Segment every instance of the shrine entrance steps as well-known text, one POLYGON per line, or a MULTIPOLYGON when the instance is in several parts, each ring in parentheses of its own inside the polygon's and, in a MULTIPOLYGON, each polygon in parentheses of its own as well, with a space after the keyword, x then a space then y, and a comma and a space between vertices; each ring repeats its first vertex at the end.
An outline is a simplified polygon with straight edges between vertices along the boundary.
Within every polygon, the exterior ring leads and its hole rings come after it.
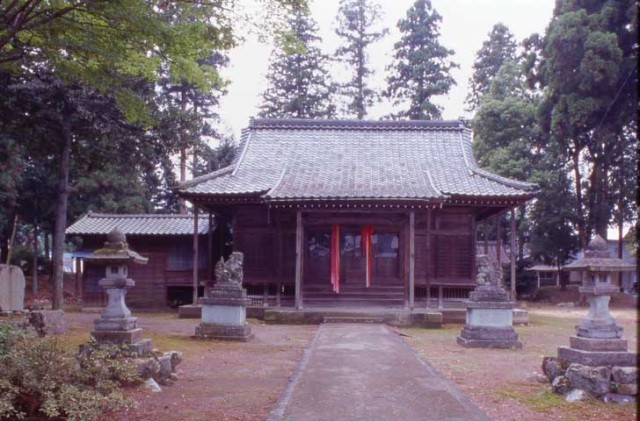
POLYGON ((336 303, 346 305, 368 305, 372 306, 381 305, 403 305, 405 300, 405 291, 403 284, 393 283, 381 283, 373 284, 367 287, 362 283, 343 283, 340 287, 340 293, 333 292, 331 285, 327 283, 317 284, 309 284, 303 285, 302 292, 305 302, 310 305, 323 305, 336 303))
POLYGON ((426 308, 412 310, 406 309, 402 306, 373 306, 359 307, 340 305, 333 302, 333 306, 306 306, 300 309, 282 307, 264 308, 261 317, 268 324, 310 324, 333 323, 353 323, 376 324, 382 323, 394 326, 434 328, 442 327, 443 319, 442 312, 426 308))
POLYGON ((293 421, 350 420, 489 420, 484 413, 419 355, 391 328, 380 324, 325 323, 319 326, 296 371, 270 414, 269 421, 289 420, 293 421))

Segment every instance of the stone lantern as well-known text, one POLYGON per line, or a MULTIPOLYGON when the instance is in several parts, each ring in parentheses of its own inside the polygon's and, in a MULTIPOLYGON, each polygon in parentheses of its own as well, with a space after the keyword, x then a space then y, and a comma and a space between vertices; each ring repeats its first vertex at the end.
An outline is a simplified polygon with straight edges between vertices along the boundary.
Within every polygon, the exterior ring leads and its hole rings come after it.
POLYGON ((627 340, 622 338, 622 327, 617 325, 609 311, 609 303, 611 296, 619 294, 619 287, 613 282, 619 272, 635 270, 633 266, 625 263, 620 259, 610 257, 606 240, 597 234, 585 250, 583 258, 577 260, 563 267, 563 270, 579 272, 583 283, 579 288, 580 293, 586 295, 589 305, 589 312, 576 327, 576 335, 570 337, 570 347, 559 347, 558 356, 566 361, 591 366, 634 366, 636 362, 636 354, 627 352, 627 340))
POLYGON ((98 342, 120 344, 126 344, 139 355, 145 355, 151 351, 151 340, 141 340, 141 329, 137 327, 137 318, 133 317, 125 302, 126 291, 135 285, 134 281, 128 277, 128 265, 132 262, 139 264, 146 264, 148 259, 129 249, 125 236, 117 227, 108 234, 104 247, 93 252, 85 260, 105 267, 105 277, 99 281, 99 285, 105 289, 108 296, 108 304, 100 318, 94 321, 94 330, 90 333, 98 342))

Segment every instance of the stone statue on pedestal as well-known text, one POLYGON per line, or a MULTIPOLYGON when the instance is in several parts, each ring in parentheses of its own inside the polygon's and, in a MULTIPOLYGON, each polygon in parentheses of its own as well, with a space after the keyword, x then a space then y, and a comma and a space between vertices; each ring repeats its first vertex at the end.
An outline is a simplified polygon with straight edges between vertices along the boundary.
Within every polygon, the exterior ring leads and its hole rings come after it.
POLYGON ((202 299, 202 312, 200 325, 196 327, 195 336, 199 338, 246 341, 253 337, 250 326, 246 322, 246 308, 248 301, 246 294, 246 290, 242 288, 243 274, 242 264, 244 255, 240 252, 232 252, 226 263, 222 257, 215 267, 216 283, 212 289, 210 296, 202 299))
POLYGON ((478 286, 469 294, 469 300, 464 302, 467 310, 466 323, 457 339, 458 344, 467 347, 500 348, 522 348, 522 343, 518 341, 518 337, 513 328, 513 311, 514 303, 510 300, 509 295, 502 285, 502 269, 497 262, 494 266, 487 255, 476 255, 477 274, 476 278, 478 286))

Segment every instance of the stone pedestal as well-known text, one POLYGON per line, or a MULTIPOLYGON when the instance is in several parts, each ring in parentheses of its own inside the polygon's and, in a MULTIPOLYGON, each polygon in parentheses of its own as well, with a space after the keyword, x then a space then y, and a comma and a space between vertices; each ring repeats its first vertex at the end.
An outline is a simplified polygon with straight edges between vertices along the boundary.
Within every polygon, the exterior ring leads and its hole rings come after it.
POLYGON ((466 323, 457 339, 457 343, 464 347, 493 348, 508 349, 513 348, 522 349, 522 343, 518 341, 518 336, 513 327, 513 313, 514 303, 508 300, 508 293, 498 286, 492 285, 478 287, 470 293, 470 298, 465 303, 466 311, 466 323))
POLYGON ((99 343, 125 345, 130 351, 138 356, 143 356, 151 353, 152 349, 151 339, 141 339, 142 329, 137 327, 137 318, 133 317, 125 302, 125 298, 127 290, 136 284, 133 280, 126 278, 105 278, 99 281, 99 285, 106 289, 108 297, 108 303, 106 308, 99 318, 94 321, 94 329, 91 334, 99 343))
POLYGON ((196 327, 195 336, 199 338, 243 341, 247 341, 253 338, 250 326, 246 324, 246 307, 249 301, 246 296, 246 290, 242 288, 239 283, 231 282, 222 282, 215 285, 212 290, 210 297, 201 299, 202 309, 201 321, 200 325, 196 327))

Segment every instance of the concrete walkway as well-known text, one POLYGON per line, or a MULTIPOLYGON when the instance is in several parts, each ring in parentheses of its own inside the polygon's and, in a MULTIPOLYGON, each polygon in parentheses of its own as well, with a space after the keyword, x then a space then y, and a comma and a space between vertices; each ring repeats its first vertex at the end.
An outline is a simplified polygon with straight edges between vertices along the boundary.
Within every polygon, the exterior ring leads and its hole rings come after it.
POLYGON ((269 417, 269 421, 284 420, 300 421, 325 420, 487 420, 486 415, 420 356, 397 334, 385 325, 369 324, 322 324, 319 328, 289 384, 269 417))

